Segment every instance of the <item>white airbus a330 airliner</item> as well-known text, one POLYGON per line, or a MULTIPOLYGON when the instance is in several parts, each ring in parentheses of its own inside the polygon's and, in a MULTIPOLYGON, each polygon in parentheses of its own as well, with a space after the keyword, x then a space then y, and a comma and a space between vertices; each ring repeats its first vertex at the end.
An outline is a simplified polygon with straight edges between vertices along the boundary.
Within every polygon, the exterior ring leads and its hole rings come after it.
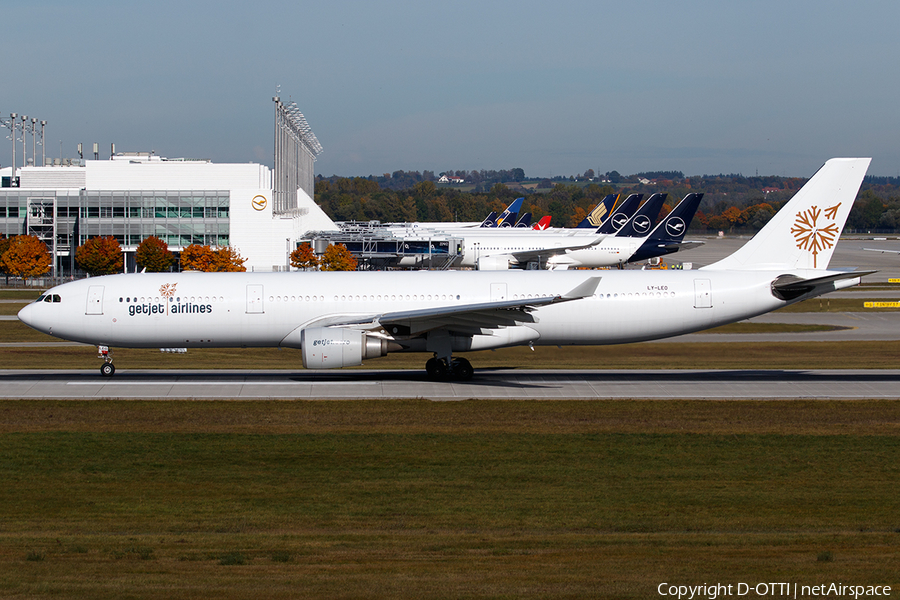
MULTIPOLYGON (((452 353, 521 345, 603 345, 650 340, 679 335, 749 318, 799 301, 858 284, 863 273, 827 270, 828 264, 871 159, 841 158, 829 160, 759 233, 733 254, 700 270, 639 271, 475 271, 120 274, 75 281, 52 288, 19 312, 19 318, 31 327, 57 337, 102 346, 142 348, 283 347, 300 349, 303 366, 312 370, 360 365, 362 361, 401 351, 434 353, 425 365, 429 376, 467 379, 474 373, 469 361, 452 353)), ((100 371, 108 377, 115 372, 109 356, 100 371)))

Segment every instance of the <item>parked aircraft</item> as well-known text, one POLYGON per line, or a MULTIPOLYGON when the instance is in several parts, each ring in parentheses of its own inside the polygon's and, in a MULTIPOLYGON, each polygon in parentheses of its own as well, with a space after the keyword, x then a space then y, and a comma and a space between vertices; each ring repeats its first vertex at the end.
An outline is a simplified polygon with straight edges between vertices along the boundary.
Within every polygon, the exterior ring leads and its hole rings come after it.
MULTIPOLYGON (((738 321, 858 283, 864 273, 828 270, 828 264, 870 161, 866 158, 830 159, 758 234, 731 255, 698 271, 543 271, 187 273, 121 274, 80 280, 55 286, 19 312, 19 319, 35 329, 60 338, 102 346, 149 348, 260 347, 299 348, 303 366, 313 369, 339 368, 400 351, 434 353, 425 365, 429 376, 467 379, 474 373, 469 361, 452 353, 522 345, 591 345, 624 343, 665 338, 738 321)), ((111 376, 115 370, 108 355, 100 372, 111 376)))
MULTIPOLYGON (((573 266, 592 267, 606 267, 626 262, 641 244, 640 240, 648 235, 665 200, 666 194, 653 194, 616 232, 611 218, 594 235, 586 236, 576 229, 556 230, 515 235, 504 232, 497 234, 492 230, 476 230, 454 233, 455 237, 459 239, 463 252, 453 267, 473 267, 479 270, 498 270, 513 267, 566 269, 573 266), (599 231, 615 232, 610 235, 599 231)), ((688 223, 693 216, 693 211, 687 218, 688 223)), ((621 215, 618 211, 613 217, 621 215)))

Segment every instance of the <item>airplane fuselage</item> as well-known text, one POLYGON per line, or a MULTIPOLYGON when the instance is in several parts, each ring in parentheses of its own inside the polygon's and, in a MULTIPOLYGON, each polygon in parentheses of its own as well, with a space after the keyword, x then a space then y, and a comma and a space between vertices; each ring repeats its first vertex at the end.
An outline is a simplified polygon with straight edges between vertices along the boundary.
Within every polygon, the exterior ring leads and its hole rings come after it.
MULTIPOLYGON (((253 273, 187 273, 114 275, 80 280, 55 287, 46 294, 60 301, 31 303, 22 310, 21 318, 36 328, 57 337, 91 344, 122 347, 299 347, 301 330, 337 317, 376 315, 385 312, 458 306, 505 300, 562 295, 591 277, 601 277, 595 293, 590 297, 534 309, 535 322, 490 331, 454 341, 454 351, 531 343, 538 345, 613 344, 669 337, 754 316, 788 304, 773 295, 769 284, 780 273, 672 271, 648 273, 639 271, 552 272, 530 271, 455 272, 253 273)), ((425 346, 408 339, 402 350, 421 351, 425 346)))

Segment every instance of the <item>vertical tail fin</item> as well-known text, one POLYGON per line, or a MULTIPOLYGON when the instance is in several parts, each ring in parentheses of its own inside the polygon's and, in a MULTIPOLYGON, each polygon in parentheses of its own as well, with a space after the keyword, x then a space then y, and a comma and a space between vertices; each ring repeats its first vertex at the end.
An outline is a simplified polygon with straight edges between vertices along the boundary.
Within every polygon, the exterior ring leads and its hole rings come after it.
POLYGON ((760 231, 735 253, 703 269, 769 270, 784 269, 826 269, 871 160, 870 158, 835 158, 828 161, 760 231))
POLYGON ((507 207, 505 211, 498 216, 495 223, 495 227, 512 227, 516 221, 524 200, 524 196, 515 200, 507 207))
POLYGON ((614 234, 634 215, 638 208, 640 201, 643 197, 643 194, 631 194, 617 207, 613 210, 613 214, 606 220, 596 232, 599 234, 614 234))
POLYGON ((682 241, 703 197, 703 193, 692 193, 685 196, 683 200, 657 225, 637 251, 629 258, 629 262, 637 261, 666 255, 678 251, 682 246, 682 241))
POLYGON ((653 228, 653 225, 661 210, 667 196, 665 193, 655 193, 645 202, 630 220, 615 233, 616 237, 634 237, 639 238, 647 236, 653 228))
POLYGON ((598 203, 591 211, 577 226, 577 228, 598 228, 604 223, 610 214, 618 195, 614 194, 610 194, 598 203))

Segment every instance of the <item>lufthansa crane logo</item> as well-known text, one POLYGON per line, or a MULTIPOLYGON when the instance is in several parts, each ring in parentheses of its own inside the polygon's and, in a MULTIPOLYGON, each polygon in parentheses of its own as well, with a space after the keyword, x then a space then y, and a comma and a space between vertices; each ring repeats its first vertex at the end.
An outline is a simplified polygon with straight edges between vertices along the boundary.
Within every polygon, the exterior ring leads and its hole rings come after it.
POLYGON ((252 199, 251 203, 253 208, 257 211, 263 211, 267 206, 267 201, 266 197, 261 195, 257 195, 252 199))
POLYGON ((633 226, 634 230, 638 233, 645 233, 650 229, 651 225, 651 220, 645 215, 639 215, 634 219, 633 226))
POLYGON ((612 218, 613 222, 613 226, 615 230, 619 230, 627 222, 628 218, 625 214, 621 213, 615 213, 612 218))
POLYGON ((808 251, 813 254, 814 268, 817 268, 817 256, 820 251, 830 249, 834 246, 840 233, 840 229, 835 222, 836 215, 841 203, 823 210, 813 205, 807 210, 799 212, 791 231, 799 249, 808 251), (824 215, 824 221, 820 220, 824 215))
POLYGON ((668 220, 665 227, 668 234, 673 237, 678 237, 684 234, 685 230, 685 224, 683 220, 679 217, 675 216, 668 220))

